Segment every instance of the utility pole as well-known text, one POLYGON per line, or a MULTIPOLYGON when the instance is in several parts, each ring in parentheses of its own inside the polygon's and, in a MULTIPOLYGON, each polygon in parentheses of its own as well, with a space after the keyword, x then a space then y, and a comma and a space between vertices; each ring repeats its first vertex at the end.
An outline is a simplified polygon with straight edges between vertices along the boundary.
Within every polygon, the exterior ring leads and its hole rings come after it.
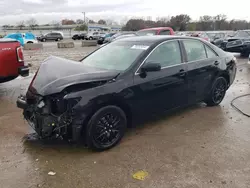
POLYGON ((84 22, 86 25, 86 19, 85 12, 82 12, 84 16, 84 22))
POLYGON ((88 19, 86 24, 86 13, 84 12, 82 12, 84 16, 84 24, 87 25, 87 34, 88 32, 89 28, 88 30, 89 25, 88 24, 88 19))

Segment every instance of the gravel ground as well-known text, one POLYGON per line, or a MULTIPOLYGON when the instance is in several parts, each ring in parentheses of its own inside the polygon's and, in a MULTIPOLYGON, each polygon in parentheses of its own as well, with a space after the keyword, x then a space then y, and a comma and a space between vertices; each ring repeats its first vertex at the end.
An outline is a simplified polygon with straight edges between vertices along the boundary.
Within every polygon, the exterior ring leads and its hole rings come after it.
POLYGON ((81 47, 81 41, 74 41, 75 45, 75 47, 73 48, 57 48, 57 42, 47 42, 42 44, 44 45, 43 49, 39 50, 24 50, 24 53, 25 61, 30 67, 30 72, 33 73, 37 70, 41 63, 42 62, 48 57, 52 55, 53 56, 57 56, 73 60, 78 61, 82 58, 90 53, 94 50, 98 48, 99 47, 81 47))

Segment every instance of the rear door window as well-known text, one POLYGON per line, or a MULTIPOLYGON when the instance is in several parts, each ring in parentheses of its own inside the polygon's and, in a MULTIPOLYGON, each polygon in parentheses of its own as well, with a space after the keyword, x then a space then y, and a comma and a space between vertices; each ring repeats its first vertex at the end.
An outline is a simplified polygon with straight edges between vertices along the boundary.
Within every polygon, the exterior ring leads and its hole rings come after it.
POLYGON ((203 43, 197 40, 193 40, 191 39, 189 40, 183 40, 183 42, 186 52, 188 61, 190 62, 191 61, 196 61, 200 60, 205 59, 207 58, 205 48, 203 43))
POLYGON ((207 53, 207 57, 209 58, 213 58, 218 56, 211 48, 206 45, 205 44, 205 48, 207 53))

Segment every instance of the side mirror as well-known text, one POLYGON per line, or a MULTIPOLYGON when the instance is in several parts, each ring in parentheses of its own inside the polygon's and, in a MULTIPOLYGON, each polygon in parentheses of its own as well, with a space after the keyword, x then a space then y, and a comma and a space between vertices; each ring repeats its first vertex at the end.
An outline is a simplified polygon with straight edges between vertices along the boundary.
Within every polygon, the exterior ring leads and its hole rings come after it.
POLYGON ((141 67, 141 72, 153 72, 160 71, 161 70, 161 66, 160 63, 157 63, 149 62, 147 63, 141 67))

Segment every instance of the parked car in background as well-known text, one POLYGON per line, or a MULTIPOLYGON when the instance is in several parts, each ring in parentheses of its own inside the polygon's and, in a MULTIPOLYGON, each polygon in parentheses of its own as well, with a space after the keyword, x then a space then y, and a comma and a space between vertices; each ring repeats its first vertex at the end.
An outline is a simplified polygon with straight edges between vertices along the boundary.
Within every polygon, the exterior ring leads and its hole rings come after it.
POLYGON ((13 39, 19 41, 22 46, 25 44, 30 43, 36 43, 38 42, 34 34, 33 34, 29 32, 25 33, 13 33, 9 34, 4 37, 5 38, 13 39))
POLYGON ((20 42, 16 40, 7 38, 2 38, 4 39, 0 39, 0 83, 2 83, 13 79, 19 76, 19 75, 24 76, 28 76, 29 74, 29 67, 24 65, 24 60, 23 51, 20 42))
POLYGON ((230 52, 241 53, 241 56, 248 57, 250 53, 250 30, 239 30, 234 36, 226 39, 221 43, 221 48, 226 51, 230 52))
POLYGON ((104 40, 109 37, 111 37, 117 33, 109 33, 107 34, 101 35, 98 39, 97 43, 100 44, 100 45, 105 43, 106 42, 108 41, 104 40))
POLYGON ((107 33, 101 32, 96 32, 92 33, 88 33, 87 35, 87 39, 90 40, 98 40, 99 37, 106 34, 107 33))
POLYGON ((209 34, 205 32, 201 32, 203 33, 199 33, 198 36, 199 37, 209 42, 211 41, 211 36, 209 36, 209 34))
POLYGON ((215 45, 220 48, 221 48, 221 45, 223 41, 229 37, 230 36, 226 33, 219 33, 215 34, 215 35, 211 41, 211 43, 215 45))
POLYGON ((50 57, 43 62, 30 84, 26 96, 20 96, 17 101, 17 106, 23 109, 23 116, 35 130, 41 138, 63 137, 75 141, 80 139, 85 141, 88 146, 95 150, 106 150, 116 145, 123 137, 126 129, 138 118, 144 118, 153 114, 160 113, 195 103, 203 101, 209 106, 215 106, 220 104, 235 78, 236 70, 236 59, 232 54, 228 53, 205 41, 198 38, 162 36, 137 36, 120 39, 108 44, 85 57, 79 62, 56 57, 50 57), (61 68, 58 74, 58 67, 61 68))
POLYGON ((156 28, 149 28, 140 30, 137 32, 135 33, 139 36, 154 35, 173 35, 175 34, 173 29, 170 27, 158 27, 156 28))
POLYGON ((82 40, 87 39, 87 34, 83 33, 81 34, 76 34, 72 36, 72 39, 75 40, 82 40))
POLYGON ((38 40, 42 42, 51 41, 58 41, 63 40, 63 36, 62 33, 58 32, 51 32, 44 35, 40 35, 42 36, 37 37, 37 41, 38 40))
POLYGON ((136 35, 135 32, 119 32, 121 33, 117 33, 110 37, 106 37, 104 41, 104 43, 106 43, 114 41, 117 39, 121 38, 123 36, 124 37, 135 36, 136 35))

